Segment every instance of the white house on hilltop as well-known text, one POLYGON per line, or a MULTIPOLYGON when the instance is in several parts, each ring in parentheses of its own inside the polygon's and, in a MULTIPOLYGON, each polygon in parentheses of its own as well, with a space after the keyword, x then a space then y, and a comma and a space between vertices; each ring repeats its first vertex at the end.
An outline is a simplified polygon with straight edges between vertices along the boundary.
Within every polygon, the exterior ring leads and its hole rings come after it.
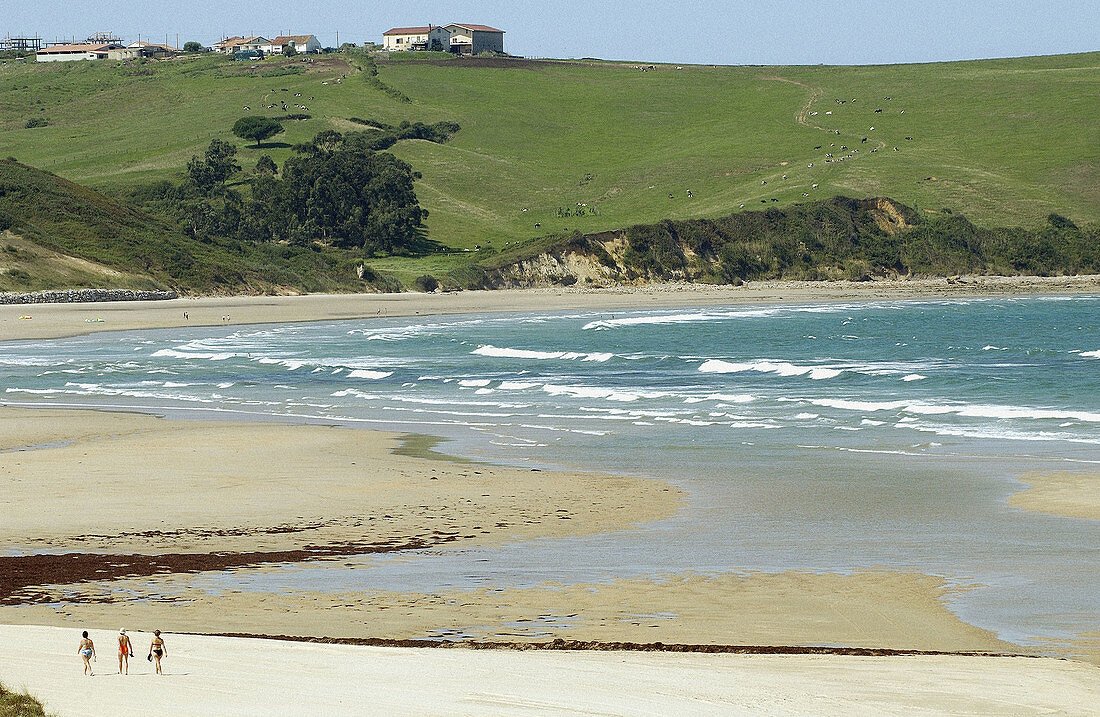
POLYGON ((394 28, 383 33, 383 49, 391 51, 407 51, 436 49, 464 55, 475 55, 484 52, 503 53, 503 39, 504 31, 484 25, 454 23, 444 26, 425 26, 394 28))
POLYGON ((322 47, 315 35, 311 35, 278 36, 264 49, 265 55, 276 55, 283 54, 287 48, 294 48, 297 53, 317 53, 321 51, 322 47))

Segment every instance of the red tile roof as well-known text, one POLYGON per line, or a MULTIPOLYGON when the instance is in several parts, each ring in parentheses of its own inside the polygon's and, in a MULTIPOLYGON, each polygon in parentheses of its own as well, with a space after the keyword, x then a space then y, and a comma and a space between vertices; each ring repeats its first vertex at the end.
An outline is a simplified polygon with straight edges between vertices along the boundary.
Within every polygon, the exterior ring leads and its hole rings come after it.
POLYGON ((458 23, 451 23, 454 25, 473 31, 477 31, 497 33, 502 33, 506 32, 486 25, 458 23))
POLYGON ((428 34, 431 28, 426 26, 422 27, 413 27, 393 28, 383 33, 384 36, 393 35, 415 35, 428 34))

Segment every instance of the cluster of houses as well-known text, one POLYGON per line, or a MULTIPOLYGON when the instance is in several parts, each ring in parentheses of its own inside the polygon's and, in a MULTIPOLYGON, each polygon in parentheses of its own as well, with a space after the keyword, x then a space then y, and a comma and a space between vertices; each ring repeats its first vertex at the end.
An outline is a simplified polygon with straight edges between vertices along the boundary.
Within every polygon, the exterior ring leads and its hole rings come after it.
POLYGON ((307 35, 281 36, 270 39, 261 36, 241 37, 231 37, 214 44, 211 48, 216 52, 232 55, 240 53, 261 53, 265 56, 285 54, 288 49, 292 49, 297 53, 319 53, 323 47, 314 34, 307 35))
POLYGON ((486 25, 453 23, 448 25, 392 28, 383 34, 383 49, 389 51, 435 50, 467 55, 476 55, 484 52, 503 53, 503 41, 504 31, 486 25))
MULTIPOLYGON (((383 49, 389 51, 434 50, 464 55, 476 55, 484 52, 503 53, 503 31, 486 25, 452 23, 447 25, 435 25, 393 28, 383 33, 383 49)), ((162 58, 181 52, 178 48, 169 45, 139 41, 127 44, 108 33, 98 33, 82 43, 43 43, 38 37, 33 38, 34 44, 26 47, 35 50, 35 59, 40 62, 50 62, 84 60, 110 60, 119 61, 143 58, 162 58)), ((288 49, 298 53, 317 53, 322 51, 322 45, 314 34, 277 36, 271 39, 262 36, 230 37, 213 44, 210 51, 235 56, 267 56, 288 54, 288 49)))

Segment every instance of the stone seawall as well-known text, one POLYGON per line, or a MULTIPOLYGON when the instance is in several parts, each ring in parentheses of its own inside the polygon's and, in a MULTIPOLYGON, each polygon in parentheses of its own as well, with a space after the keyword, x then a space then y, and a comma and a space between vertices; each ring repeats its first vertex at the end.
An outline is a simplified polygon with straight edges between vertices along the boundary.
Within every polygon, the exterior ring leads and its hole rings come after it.
POLYGON ((0 304, 33 304, 56 303, 109 302, 120 301, 152 301, 176 299, 179 295, 174 291, 149 291, 118 289, 78 289, 76 290, 59 290, 28 293, 0 293, 0 304))

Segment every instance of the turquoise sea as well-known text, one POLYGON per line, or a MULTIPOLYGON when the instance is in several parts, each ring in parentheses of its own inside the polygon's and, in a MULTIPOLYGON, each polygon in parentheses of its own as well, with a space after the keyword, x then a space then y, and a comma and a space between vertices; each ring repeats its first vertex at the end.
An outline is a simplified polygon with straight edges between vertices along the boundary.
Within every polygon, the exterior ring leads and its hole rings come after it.
POLYGON ((1076 296, 727 307, 390 319, 109 333, 61 340, 0 343, 0 401, 7 405, 128 409, 179 417, 333 423, 439 435, 448 453, 489 461, 544 467, 586 468, 665 478, 687 489, 691 500, 683 515, 636 530, 586 538, 534 541, 474 550, 435 550, 352 569, 334 564, 237 573, 209 579, 212 589, 231 581, 236 587, 434 591, 451 587, 595 581, 683 572, 893 569, 939 574, 958 586, 978 585, 955 596, 949 606, 965 620, 1026 645, 1094 630, 1100 616, 1100 521, 1043 515, 1009 507, 1005 499, 1022 488, 1018 478, 1034 472, 1100 473, 1100 296, 1076 296))

